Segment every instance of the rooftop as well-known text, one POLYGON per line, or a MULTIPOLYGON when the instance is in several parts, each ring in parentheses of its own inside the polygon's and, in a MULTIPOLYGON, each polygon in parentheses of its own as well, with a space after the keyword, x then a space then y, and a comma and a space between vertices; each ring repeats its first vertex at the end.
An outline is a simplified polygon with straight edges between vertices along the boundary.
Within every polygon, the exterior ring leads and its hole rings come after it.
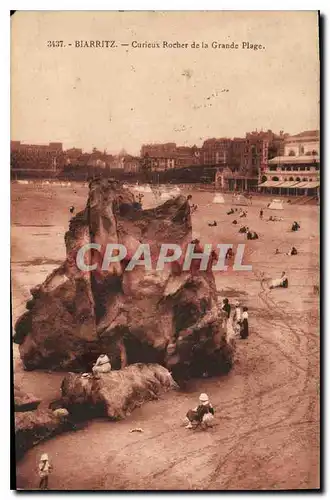
POLYGON ((279 156, 272 159, 268 161, 269 166, 270 165, 291 164, 304 164, 308 163, 312 164, 319 163, 320 159, 319 155, 304 155, 302 156, 279 156))

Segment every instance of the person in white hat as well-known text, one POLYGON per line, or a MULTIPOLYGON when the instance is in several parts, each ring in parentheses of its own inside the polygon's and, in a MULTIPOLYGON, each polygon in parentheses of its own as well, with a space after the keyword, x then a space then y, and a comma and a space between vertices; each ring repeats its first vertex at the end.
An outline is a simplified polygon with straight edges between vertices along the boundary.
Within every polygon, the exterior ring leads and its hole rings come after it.
POLYGON ((39 485, 39 489, 43 490, 48 489, 48 481, 49 473, 51 472, 52 468, 49 461, 48 455, 49 454, 45 453, 41 455, 38 468, 40 480, 39 485))
POLYGON ((204 393, 202 393, 199 398, 199 404, 195 409, 187 411, 186 420, 188 423, 186 426, 187 429, 191 429, 200 425, 208 425, 213 418, 214 414, 214 410, 212 404, 210 403, 208 395, 204 393))

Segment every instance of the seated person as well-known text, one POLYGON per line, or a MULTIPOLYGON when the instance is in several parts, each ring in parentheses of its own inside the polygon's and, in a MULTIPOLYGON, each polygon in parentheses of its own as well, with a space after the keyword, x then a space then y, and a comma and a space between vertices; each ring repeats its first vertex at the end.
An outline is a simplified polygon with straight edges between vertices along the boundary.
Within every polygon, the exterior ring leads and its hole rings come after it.
POLYGON ((270 285, 270 289, 278 287, 288 288, 288 280, 285 272, 282 272, 282 274, 281 278, 276 279, 272 280, 272 281, 270 285))
POLYGON ((111 370, 111 366, 110 361, 107 355, 105 354, 101 354, 98 358, 92 369, 93 375, 97 375, 101 373, 109 373, 111 370))
POLYGON ((282 272, 281 281, 281 285, 279 285, 285 288, 289 287, 288 286, 288 280, 285 272, 282 272))
POLYGON ((298 253, 296 248, 294 247, 293 246, 290 252, 290 255, 297 255, 297 253, 298 253))
POLYGON ((292 225, 292 231, 296 231, 301 228, 300 227, 300 226, 295 220, 294 223, 292 225))
POLYGON ((195 408, 187 412, 186 418, 189 422, 186 427, 187 429, 191 429, 201 424, 204 425, 211 425, 212 419, 213 421, 214 411, 213 407, 209 401, 208 394, 202 393, 199 398, 199 405, 195 408))
POLYGON ((231 223, 234 224, 236 225, 237 224, 237 220, 235 220, 231 223))

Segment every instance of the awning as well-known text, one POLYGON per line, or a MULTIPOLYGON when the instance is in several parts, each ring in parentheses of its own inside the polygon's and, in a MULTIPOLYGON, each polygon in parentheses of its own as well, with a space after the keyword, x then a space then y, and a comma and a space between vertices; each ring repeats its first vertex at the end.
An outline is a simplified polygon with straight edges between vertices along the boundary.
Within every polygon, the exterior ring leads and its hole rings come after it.
POLYGON ((272 165, 281 166, 299 164, 304 164, 312 166, 319 163, 320 159, 319 155, 304 155, 300 156, 282 156, 273 158, 268 161, 268 164, 272 166, 272 165))
POLYGON ((281 187, 279 186, 283 183, 280 181, 266 181, 263 183, 258 185, 258 187, 281 187))
POLYGON ((281 188, 292 188, 297 187, 295 186, 299 183, 296 181, 286 181, 282 182, 279 186, 281 188))
POLYGON ((319 181, 312 181, 308 182, 304 181, 306 182, 300 182, 295 186, 294 187, 298 189, 310 189, 314 188, 319 187, 320 184, 319 181))

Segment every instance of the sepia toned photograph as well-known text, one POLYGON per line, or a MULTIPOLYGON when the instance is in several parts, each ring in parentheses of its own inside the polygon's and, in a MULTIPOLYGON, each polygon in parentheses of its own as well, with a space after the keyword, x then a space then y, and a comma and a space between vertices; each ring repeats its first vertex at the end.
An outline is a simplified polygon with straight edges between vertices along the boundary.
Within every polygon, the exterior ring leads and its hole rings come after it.
POLYGON ((11 124, 10 135, 12 383, 13 456, 11 489, 29 491, 296 491, 320 490, 320 24, 319 11, 13 11, 11 15, 11 124))

